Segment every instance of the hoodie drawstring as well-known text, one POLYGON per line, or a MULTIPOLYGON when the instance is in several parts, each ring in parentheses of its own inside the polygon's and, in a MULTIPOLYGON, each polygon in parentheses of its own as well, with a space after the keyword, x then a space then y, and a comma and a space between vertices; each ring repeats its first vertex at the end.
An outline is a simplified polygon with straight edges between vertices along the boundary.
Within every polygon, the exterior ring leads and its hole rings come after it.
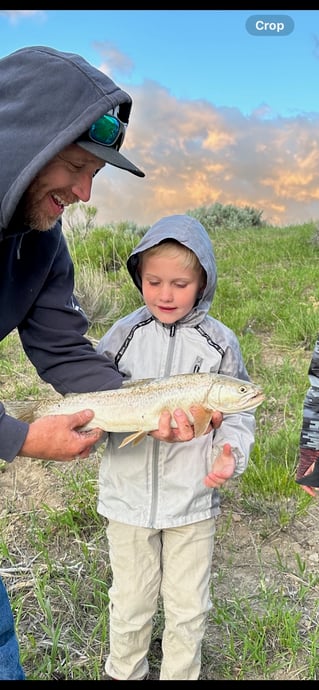
POLYGON ((20 248, 21 250, 22 241, 23 237, 21 236, 19 240, 19 241, 17 249, 17 260, 20 260, 20 248))

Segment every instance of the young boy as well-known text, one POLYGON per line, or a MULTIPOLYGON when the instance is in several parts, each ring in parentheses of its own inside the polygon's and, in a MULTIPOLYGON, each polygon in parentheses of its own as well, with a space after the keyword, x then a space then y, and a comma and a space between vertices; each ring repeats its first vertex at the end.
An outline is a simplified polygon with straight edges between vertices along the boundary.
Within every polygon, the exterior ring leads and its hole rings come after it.
MULTIPOLYGON (((149 670, 147 656, 151 640, 153 617, 157 608, 158 596, 162 597, 165 615, 160 680, 195 680, 199 678, 201 663, 201 650, 207 615, 211 608, 210 580, 216 516, 220 513, 218 488, 230 477, 245 471, 254 442, 255 420, 254 411, 226 415, 220 427, 186 443, 167 444, 148 436, 138 445, 118 448, 124 435, 110 433, 100 467, 98 512, 108 519, 107 533, 113 580, 109 593, 110 652, 104 666, 108 679, 129 680, 146 679, 149 670)), ((210 239, 201 223, 188 215, 173 215, 161 219, 148 230, 128 259, 127 266, 133 281, 142 294, 145 305, 116 322, 100 341, 97 350, 113 360, 122 374, 131 379, 168 376, 173 374, 211 371, 249 380, 236 336, 229 328, 209 315, 217 280, 215 259, 210 239)))

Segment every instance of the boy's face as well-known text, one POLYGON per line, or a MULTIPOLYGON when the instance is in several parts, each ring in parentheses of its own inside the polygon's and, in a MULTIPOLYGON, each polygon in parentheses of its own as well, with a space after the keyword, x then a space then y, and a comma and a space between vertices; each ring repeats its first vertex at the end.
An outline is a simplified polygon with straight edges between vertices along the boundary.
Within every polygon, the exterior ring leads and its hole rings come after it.
POLYGON ((144 256, 141 269, 142 291, 144 300, 146 305, 154 316, 161 322, 165 324, 172 324, 181 319, 191 311, 203 287, 201 275, 191 267, 186 268, 177 252, 175 256, 162 256, 158 255, 144 256))
POLYGON ((89 200, 91 194, 92 180, 97 171, 104 167, 105 161, 84 150, 74 143, 64 149, 49 162, 38 174, 25 193, 19 205, 19 214, 25 224, 36 230, 47 230, 54 226, 56 222, 63 212, 65 207, 79 201, 85 202, 89 200))

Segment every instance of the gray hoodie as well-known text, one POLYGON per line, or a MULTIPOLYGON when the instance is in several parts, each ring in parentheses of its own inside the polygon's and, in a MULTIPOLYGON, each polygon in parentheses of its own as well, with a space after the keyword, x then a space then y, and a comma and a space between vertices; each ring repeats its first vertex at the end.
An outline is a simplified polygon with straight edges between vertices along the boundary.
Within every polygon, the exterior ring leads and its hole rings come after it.
MULTIPOLYGON (((235 476, 245 471, 254 442, 255 416, 253 411, 225 416, 219 429, 187 443, 172 443, 160 442, 148 436, 137 446, 118 447, 126 434, 109 434, 100 468, 98 510, 105 517, 129 524, 160 529, 201 521, 219 513, 219 493, 204 486, 203 479, 211 469, 213 461, 226 442, 231 444, 236 460, 235 476)), ((143 306, 116 322, 98 343, 97 350, 113 360, 125 376, 132 379, 167 376, 171 374, 212 371, 249 380, 237 338, 233 331, 209 314, 217 282, 216 263, 210 239, 202 224, 188 215, 173 215, 161 219, 148 230, 128 259, 127 266, 135 285, 141 290, 140 278, 137 272, 137 258, 139 253, 171 237, 191 249, 196 255, 206 272, 208 285, 198 303, 186 317, 172 325, 166 325, 156 320, 147 307, 143 306)))
POLYGON ((91 65, 79 55, 60 52, 46 46, 35 46, 21 49, 0 60, 1 105, 0 112, 0 140, 1 160, 6 163, 1 167, 0 184, 0 228, 7 228, 19 200, 26 189, 37 174, 57 153, 80 137, 99 117, 121 104, 123 120, 128 122, 132 103, 130 96, 113 82, 108 76, 91 65))
MULTIPOLYGON (((97 355, 85 334, 89 324, 74 295, 74 268, 59 220, 51 230, 43 232, 34 231, 17 220, 15 212, 21 197, 40 170, 62 149, 79 138, 94 121, 109 111, 119 107, 122 119, 128 123, 132 102, 130 96, 122 90, 106 75, 86 62, 81 56, 60 52, 48 47, 36 46, 21 49, 0 60, 1 101, 0 106, 0 141, 1 159, 0 184, 0 340, 4 339, 12 330, 17 329, 25 352, 41 378, 63 394, 70 392, 78 393, 120 387, 122 379, 113 363, 104 357, 97 355)), ((22 447, 29 425, 6 414, 4 405, 0 403, 0 459, 12 461, 22 447)))

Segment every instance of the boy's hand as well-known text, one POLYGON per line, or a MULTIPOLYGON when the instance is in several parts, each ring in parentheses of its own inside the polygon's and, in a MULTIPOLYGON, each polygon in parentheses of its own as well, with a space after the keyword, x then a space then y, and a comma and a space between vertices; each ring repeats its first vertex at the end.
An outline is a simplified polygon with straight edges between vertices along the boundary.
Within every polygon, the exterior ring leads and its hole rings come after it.
POLYGON ((235 469, 236 465, 235 458, 232 452, 230 443, 225 443, 222 451, 217 457, 214 462, 211 472, 206 476, 204 480, 204 484, 209 488, 218 488, 228 479, 234 474, 235 469))
MULTIPOLYGON (((175 410, 173 415, 178 427, 173 429, 170 425, 171 419, 171 415, 169 411, 163 411, 160 417, 158 430, 150 432, 151 436, 158 440, 172 443, 175 442, 183 442, 191 440, 194 438, 194 428, 190 423, 186 414, 183 410, 175 410)), ((207 429, 206 433, 208 433, 214 429, 219 428, 223 420, 223 416, 221 412, 215 410, 212 414, 210 426, 207 429)))

